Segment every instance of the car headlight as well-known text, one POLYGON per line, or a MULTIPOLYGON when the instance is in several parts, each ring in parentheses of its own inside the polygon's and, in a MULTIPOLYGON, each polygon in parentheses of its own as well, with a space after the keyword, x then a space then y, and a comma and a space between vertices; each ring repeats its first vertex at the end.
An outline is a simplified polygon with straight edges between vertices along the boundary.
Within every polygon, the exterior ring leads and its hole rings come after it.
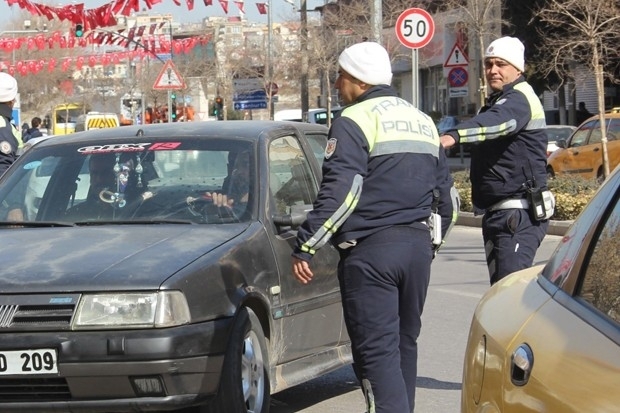
POLYGON ((73 329, 117 329, 140 328, 159 328, 175 326, 189 323, 190 319, 189 308, 184 294, 179 291, 160 291, 162 292, 139 293, 109 293, 87 294, 82 296, 73 320, 73 329))

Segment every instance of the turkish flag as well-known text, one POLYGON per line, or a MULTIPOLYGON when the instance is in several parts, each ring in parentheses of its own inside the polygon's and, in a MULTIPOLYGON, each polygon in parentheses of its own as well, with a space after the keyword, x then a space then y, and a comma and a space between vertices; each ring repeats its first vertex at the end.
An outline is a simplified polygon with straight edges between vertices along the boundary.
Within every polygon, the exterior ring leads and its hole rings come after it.
POLYGON ((258 9, 259 14, 267 14, 267 4, 265 3, 256 3, 256 5, 258 9))
POLYGON ((222 8, 227 15, 228 13, 228 1, 226 0, 219 0, 219 2, 222 8))
POLYGON ((241 13, 245 14, 244 7, 244 2, 242 1, 236 1, 234 2, 238 8, 241 12, 241 13))

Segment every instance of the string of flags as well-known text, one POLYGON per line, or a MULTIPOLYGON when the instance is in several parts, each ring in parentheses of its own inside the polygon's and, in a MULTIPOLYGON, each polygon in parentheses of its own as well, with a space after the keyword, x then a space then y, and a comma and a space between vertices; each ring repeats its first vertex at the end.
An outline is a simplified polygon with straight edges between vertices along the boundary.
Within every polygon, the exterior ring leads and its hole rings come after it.
POLYGON ((36 74, 45 68, 52 72, 60 61, 62 71, 67 71, 73 62, 79 71, 85 63, 91 66, 99 64, 103 65, 116 64, 120 61, 127 58, 143 60, 154 55, 173 53, 177 55, 182 54, 188 54, 198 45, 204 46, 211 40, 210 35, 194 36, 182 39, 170 39, 168 35, 154 33, 165 22, 150 25, 147 32, 147 26, 132 27, 126 33, 124 28, 114 32, 109 31, 103 32, 92 31, 79 39, 72 34, 63 34, 57 30, 48 36, 41 33, 34 36, 10 38, 0 38, 0 49, 10 54, 25 45, 28 50, 40 50, 58 47, 62 49, 78 47, 85 47, 89 45, 109 45, 129 49, 125 51, 112 51, 101 55, 73 58, 67 57, 58 59, 52 58, 48 60, 41 59, 16 61, 11 64, 1 61, 0 66, 5 69, 11 74, 19 73, 21 75, 36 74), (138 37, 141 48, 134 42, 138 37))
MULTIPOLYGON (((91 30, 98 27, 107 27, 117 25, 116 17, 117 15, 128 16, 134 12, 140 12, 142 2, 147 10, 151 10, 154 6, 163 2, 165 0, 114 0, 97 8, 86 9, 83 3, 76 3, 63 6, 51 6, 42 3, 38 3, 28 0, 5 0, 9 6, 17 5, 17 6, 33 15, 46 17, 49 20, 57 19, 63 21, 69 21, 75 24, 82 24, 85 30, 91 30)), ((232 3, 234 3, 241 14, 245 14, 245 0, 233 0, 232 3)), ((268 3, 255 3, 260 14, 266 14, 268 10, 268 3)), ((229 0, 218 0, 223 11, 228 15, 229 9, 229 0)), ((194 9, 195 0, 183 0, 189 11, 194 9)), ((202 0, 205 6, 213 6, 213 0, 202 0)), ((182 6, 182 0, 172 0, 176 6, 182 6)), ((285 0, 287 3, 294 4, 294 0, 285 0)))

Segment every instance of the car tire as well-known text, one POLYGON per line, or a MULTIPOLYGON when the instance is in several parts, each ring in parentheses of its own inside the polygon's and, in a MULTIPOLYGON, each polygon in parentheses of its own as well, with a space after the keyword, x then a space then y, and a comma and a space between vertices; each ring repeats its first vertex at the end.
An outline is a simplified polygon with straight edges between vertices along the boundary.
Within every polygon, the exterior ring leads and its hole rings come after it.
POLYGON ((220 388, 216 397, 208 406, 205 413, 243 413, 247 412, 258 413, 269 413, 270 394, 269 367, 266 340, 259 319, 251 309, 245 307, 240 309, 231 334, 230 344, 225 357, 220 384, 220 388))

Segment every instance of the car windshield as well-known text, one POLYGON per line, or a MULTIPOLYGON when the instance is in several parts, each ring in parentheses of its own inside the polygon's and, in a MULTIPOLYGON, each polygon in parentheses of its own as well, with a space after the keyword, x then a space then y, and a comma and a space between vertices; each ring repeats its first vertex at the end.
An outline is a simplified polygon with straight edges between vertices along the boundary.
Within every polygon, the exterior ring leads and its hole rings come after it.
POLYGON ((10 211, 21 208, 24 223, 64 223, 81 225, 115 223, 156 223, 167 222, 190 223, 226 223, 246 221, 252 216, 252 205, 255 174, 254 147, 249 141, 199 138, 153 142, 134 138, 123 142, 116 141, 86 142, 33 148, 21 157, 8 174, 0 188, 0 221, 7 221, 10 211), (213 198, 221 200, 225 195, 225 203, 217 205, 213 198))

